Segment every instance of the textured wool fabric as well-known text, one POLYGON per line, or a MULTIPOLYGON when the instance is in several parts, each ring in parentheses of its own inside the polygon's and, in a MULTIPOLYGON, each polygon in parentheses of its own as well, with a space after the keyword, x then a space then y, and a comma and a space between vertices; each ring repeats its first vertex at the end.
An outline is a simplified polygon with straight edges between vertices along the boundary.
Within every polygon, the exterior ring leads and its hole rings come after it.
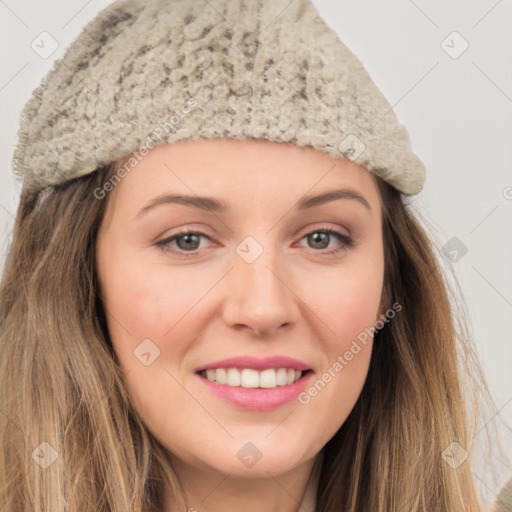
POLYGON ((185 0, 120 0, 110 5, 91 21, 43 79, 21 114, 18 144, 13 157, 14 172, 23 179, 24 188, 40 190, 89 173, 133 152, 146 151, 156 145, 203 138, 262 139, 314 148, 337 158, 347 158, 364 167, 409 196, 422 190, 426 168, 412 150, 408 133, 357 57, 346 47, 320 17, 315 7, 307 0, 214 0, 208 2, 185 0))

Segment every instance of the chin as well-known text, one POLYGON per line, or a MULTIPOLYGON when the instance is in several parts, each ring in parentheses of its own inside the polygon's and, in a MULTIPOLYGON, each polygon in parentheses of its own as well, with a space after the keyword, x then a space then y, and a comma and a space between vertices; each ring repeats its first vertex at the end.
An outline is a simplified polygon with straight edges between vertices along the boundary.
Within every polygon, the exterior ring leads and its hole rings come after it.
POLYGON ((230 440, 229 444, 219 444, 217 452, 210 449, 208 459, 202 458, 202 463, 218 471, 232 476, 258 478, 268 478, 269 474, 276 475, 288 472, 316 455, 315 450, 305 450, 305 447, 295 443, 286 444, 275 442, 260 436, 260 440, 248 441, 230 440))

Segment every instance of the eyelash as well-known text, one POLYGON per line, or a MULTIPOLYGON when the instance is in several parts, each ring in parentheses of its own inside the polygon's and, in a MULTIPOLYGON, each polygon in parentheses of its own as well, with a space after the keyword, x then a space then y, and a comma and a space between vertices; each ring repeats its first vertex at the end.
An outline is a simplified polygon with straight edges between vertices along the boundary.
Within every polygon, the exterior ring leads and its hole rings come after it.
MULTIPOLYGON (((192 234, 201 236, 210 239, 208 235, 199 231, 187 230, 173 235, 155 244, 157 246, 164 252, 184 257, 188 257, 197 255, 199 251, 188 251, 171 249, 169 244, 175 240, 183 236, 192 234)), ((342 244, 339 248, 325 252, 320 250, 314 252, 323 252, 328 255, 335 255, 355 245, 353 239, 332 228, 319 228, 321 229, 316 229, 305 234, 301 237, 301 240, 314 233, 324 233, 338 237, 342 244)))

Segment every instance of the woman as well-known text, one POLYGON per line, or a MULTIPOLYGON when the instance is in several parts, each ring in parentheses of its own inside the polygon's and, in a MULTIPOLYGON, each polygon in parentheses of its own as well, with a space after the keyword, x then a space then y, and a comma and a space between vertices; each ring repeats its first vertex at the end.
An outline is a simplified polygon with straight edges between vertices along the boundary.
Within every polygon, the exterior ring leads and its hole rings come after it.
POLYGON ((323 22, 310 2, 224 1, 211 4, 154 0, 115 2, 90 23, 36 91, 24 111, 14 166, 24 186, 1 291, 2 404, 0 474, 3 510, 132 511, 217 510, 416 511, 480 510, 470 469, 474 411, 466 381, 482 382, 463 319, 454 310, 435 246, 410 210, 406 197, 419 193, 425 178, 424 165, 412 151, 407 133, 358 60, 323 22))

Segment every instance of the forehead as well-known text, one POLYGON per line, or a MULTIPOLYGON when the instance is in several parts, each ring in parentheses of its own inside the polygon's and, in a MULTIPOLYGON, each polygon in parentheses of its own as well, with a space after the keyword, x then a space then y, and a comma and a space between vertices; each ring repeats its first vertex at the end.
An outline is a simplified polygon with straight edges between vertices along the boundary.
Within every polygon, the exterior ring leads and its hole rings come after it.
POLYGON ((313 148, 305 148, 286 143, 277 143, 264 140, 202 139, 157 146, 138 162, 132 157, 132 166, 126 158, 123 164, 126 172, 115 188, 111 202, 126 212, 141 208, 148 200, 166 193, 174 193, 215 197, 229 206, 238 204, 260 206, 267 202, 267 208, 277 204, 287 204, 308 195, 313 195, 332 189, 349 188, 358 192, 370 203, 376 206, 380 203, 375 176, 363 167, 343 158, 334 158, 313 148))

